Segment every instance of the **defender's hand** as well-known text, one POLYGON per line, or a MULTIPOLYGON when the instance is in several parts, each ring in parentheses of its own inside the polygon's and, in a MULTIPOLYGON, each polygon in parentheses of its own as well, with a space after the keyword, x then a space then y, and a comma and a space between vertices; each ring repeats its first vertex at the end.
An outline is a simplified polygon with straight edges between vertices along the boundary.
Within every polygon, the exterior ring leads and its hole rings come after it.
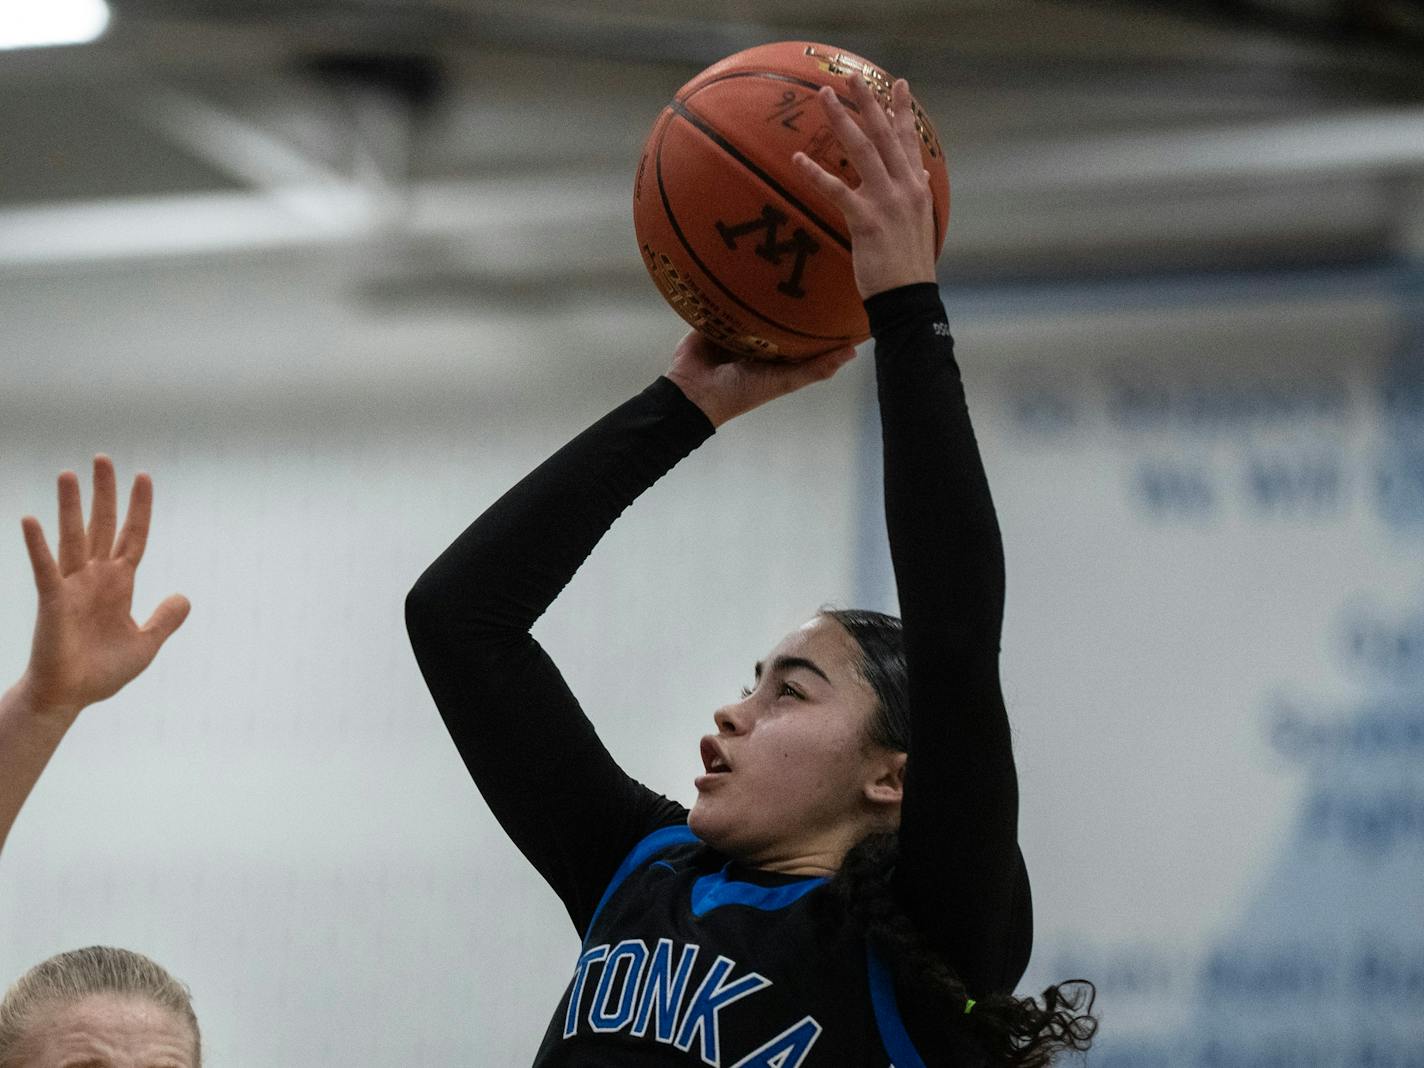
POLYGON ((849 226, 855 279, 862 299, 906 284, 935 281, 933 202, 928 173, 923 169, 908 85, 902 78, 892 85, 893 116, 888 116, 861 77, 852 75, 847 80, 865 128, 856 125, 830 86, 821 88, 819 96, 832 129, 862 180, 855 190, 800 151, 792 159, 823 194, 840 209, 849 226))
POLYGON ((21 522, 38 592, 38 609, 30 662, 20 683, 32 710, 72 716, 87 705, 113 695, 146 668, 166 640, 185 619, 191 606, 185 597, 176 594, 165 599, 141 628, 130 616, 135 572, 145 551, 151 513, 152 484, 146 473, 136 476, 124 525, 115 541, 116 515, 115 473, 111 459, 101 455, 94 458, 92 511, 87 532, 84 526, 78 479, 73 472, 63 472, 58 479, 60 541, 58 561, 52 556, 38 519, 28 515, 21 522))

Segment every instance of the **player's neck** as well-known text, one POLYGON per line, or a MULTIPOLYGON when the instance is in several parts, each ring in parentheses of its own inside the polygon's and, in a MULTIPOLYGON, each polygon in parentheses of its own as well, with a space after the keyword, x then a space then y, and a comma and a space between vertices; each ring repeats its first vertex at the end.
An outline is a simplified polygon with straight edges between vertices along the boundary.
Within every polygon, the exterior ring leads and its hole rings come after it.
POLYGON ((829 858, 806 857, 752 864, 758 870, 775 872, 788 875, 832 877, 839 868, 838 860, 833 864, 829 862, 829 858))
POLYGON ((816 838, 774 843, 759 851, 755 855, 740 858, 743 863, 758 870, 776 872, 790 875, 832 877, 839 869, 846 854, 858 838, 848 831, 826 833, 816 838))

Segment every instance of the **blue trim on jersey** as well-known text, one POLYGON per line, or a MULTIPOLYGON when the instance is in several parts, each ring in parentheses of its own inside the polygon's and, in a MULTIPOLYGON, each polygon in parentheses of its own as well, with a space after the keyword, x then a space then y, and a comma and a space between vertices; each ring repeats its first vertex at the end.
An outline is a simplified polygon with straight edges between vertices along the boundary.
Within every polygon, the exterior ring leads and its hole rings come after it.
POLYGON ((691 897, 693 914, 699 918, 714 909, 726 905, 742 905, 764 910, 776 910, 790 905, 812 890, 828 881, 827 877, 810 877, 797 883, 774 887, 764 887, 751 883, 727 879, 727 865, 717 872, 698 878, 693 887, 691 897))
POLYGON ((914 1046, 904 1026, 895 996, 892 973, 871 946, 867 942, 866 953, 871 1000, 878 1029, 885 1048, 891 1059, 894 1068, 926 1068, 925 1063, 914 1046))
POLYGON ((684 823, 660 828, 646 836, 635 845, 616 870, 602 896, 589 922, 584 941, 592 931, 603 907, 622 882, 639 866, 651 856, 673 845, 692 843, 700 840, 684 823))

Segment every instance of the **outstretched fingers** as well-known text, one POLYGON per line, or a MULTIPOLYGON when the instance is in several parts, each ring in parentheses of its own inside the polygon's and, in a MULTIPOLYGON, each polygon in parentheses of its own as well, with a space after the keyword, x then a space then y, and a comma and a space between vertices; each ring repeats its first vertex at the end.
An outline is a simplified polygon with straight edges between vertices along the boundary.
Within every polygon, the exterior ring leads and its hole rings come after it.
POLYGON ((57 487, 59 522, 59 542, 58 565, 61 575, 67 576, 82 568, 87 558, 87 539, 84 527, 80 489, 77 475, 71 471, 64 471, 58 476, 57 487))
POLYGON ((37 591, 42 597, 57 588, 62 580, 60 569, 49 549, 39 520, 32 516, 24 516, 21 521, 23 535, 33 571, 37 591))
POLYGON ((114 548, 114 555, 126 559, 136 567, 143 558, 149 531, 152 503, 152 482, 148 475, 142 473, 136 476, 131 493, 128 509, 123 529, 114 548))
POLYGON ((116 482, 113 462, 108 456, 101 454, 95 456, 93 463, 93 496, 88 536, 88 554, 90 559, 106 559, 112 550, 116 524, 116 482))
POLYGON ((174 594, 162 601, 141 629, 141 633, 148 639, 154 654, 185 620, 189 613, 191 606, 187 598, 180 594, 174 594))

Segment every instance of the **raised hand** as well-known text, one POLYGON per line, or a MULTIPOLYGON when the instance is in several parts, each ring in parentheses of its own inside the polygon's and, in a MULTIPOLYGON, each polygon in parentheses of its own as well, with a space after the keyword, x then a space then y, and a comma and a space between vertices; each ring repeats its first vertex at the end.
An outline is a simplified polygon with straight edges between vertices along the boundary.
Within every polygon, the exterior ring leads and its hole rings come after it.
POLYGON ((858 126, 832 89, 824 86, 818 95, 831 127, 862 180, 855 190, 800 151, 792 158, 814 184, 842 213, 849 227, 855 278, 862 300, 905 284, 935 281, 936 254, 933 217, 933 200, 928 173, 923 169, 908 85, 902 78, 892 86, 892 114, 887 115, 861 77, 852 75, 846 80, 864 126, 858 126))
MULTIPOLYGON (((823 86, 819 97, 832 128, 860 176, 860 185, 854 189, 801 152, 793 157, 817 188, 842 211, 850 231, 855 279, 862 299, 906 284, 935 281, 936 249, 929 175, 923 168, 908 84, 902 78, 892 86, 892 112, 888 116, 862 78, 853 75, 846 80, 865 127, 858 126, 832 89, 823 86)), ((800 363, 781 363, 739 358, 694 333, 682 340, 668 375, 717 425, 809 383, 829 377, 854 356, 853 348, 839 349, 800 363)))
POLYGON ((102 454, 94 459, 92 512, 86 531, 77 475, 65 471, 58 479, 59 525, 58 560, 51 553, 38 519, 28 515, 21 521, 39 598, 30 662, 19 685, 32 712, 75 714, 84 707, 113 695, 146 668, 189 612, 190 604, 181 594, 167 597, 141 627, 131 617, 134 576, 147 544, 152 504, 152 482, 145 473, 135 478, 124 525, 116 534, 117 518, 115 471, 111 460, 102 454))
POLYGON ((845 346, 803 361, 781 362, 742 357, 738 354, 718 347, 698 332, 691 332, 677 345, 672 366, 666 375, 706 414, 715 427, 730 419, 812 383, 830 378, 857 354, 853 347, 845 346))

